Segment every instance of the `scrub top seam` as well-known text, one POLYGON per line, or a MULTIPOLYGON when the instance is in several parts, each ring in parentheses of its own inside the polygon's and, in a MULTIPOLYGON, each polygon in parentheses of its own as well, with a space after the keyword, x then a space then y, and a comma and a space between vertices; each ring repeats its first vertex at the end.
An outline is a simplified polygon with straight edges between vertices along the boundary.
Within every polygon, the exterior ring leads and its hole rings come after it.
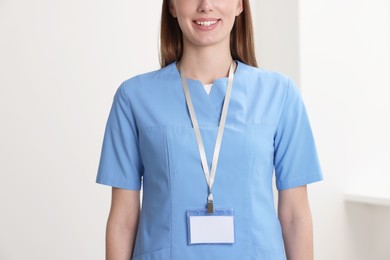
MULTIPOLYGON (((139 135, 140 130, 138 126, 135 114, 131 103, 129 97, 128 93, 126 89, 127 83, 127 81, 126 81, 122 83, 120 88, 122 89, 125 96, 126 102, 127 103, 129 107, 129 112, 128 110, 129 115, 133 118, 135 124, 134 126, 134 130, 133 127, 130 127, 131 131, 134 136, 134 138, 136 141, 138 154, 141 154, 139 135)), ((145 168, 141 156, 140 158, 140 165, 141 163, 140 169, 137 169, 140 177, 140 187, 139 189, 140 191, 143 185, 143 177, 145 168)))
MULTIPOLYGON (((270 126, 274 127, 278 125, 278 124, 266 122, 267 121, 259 121, 261 122, 243 123, 232 123, 226 122, 225 127, 229 128, 230 127, 234 128, 235 127, 247 127, 262 126, 260 125, 266 126, 270 126)), ((139 129, 146 130, 159 128, 166 129, 175 128, 175 129, 179 128, 183 129, 187 129, 187 128, 191 129, 194 127, 191 125, 156 125, 154 126, 140 126, 139 129)), ((206 125, 199 123, 199 127, 202 129, 218 129, 218 125, 206 125)))
POLYGON ((137 138, 136 137, 137 142, 137 146, 138 150, 140 150, 139 145, 139 129, 135 115, 134 110, 130 101, 128 93, 126 89, 127 83, 126 85, 126 80, 123 84, 122 88, 125 94, 125 97, 127 102, 130 109, 130 114, 132 118, 133 118, 135 123, 135 127, 137 131, 137 133, 133 133, 137 138))
MULTIPOLYGON (((276 125, 278 130, 278 127, 282 118, 283 118, 283 114, 284 114, 287 101, 287 98, 290 91, 291 85, 291 80, 289 77, 287 87, 285 95, 283 99, 283 103, 279 117, 277 124, 276 125)), ((277 130, 275 133, 276 134, 277 130)))
MULTIPOLYGON (((248 145, 248 134, 246 137, 246 146, 249 146, 245 149, 248 149, 248 162, 247 160, 248 166, 248 172, 252 173, 253 165, 253 159, 251 146, 248 145)), ((250 175, 248 179, 249 185, 250 194, 252 194, 253 189, 252 184, 253 186, 253 182, 249 181, 251 180, 251 176, 250 175)), ((251 202, 249 204, 249 208, 250 216, 254 215, 253 214, 253 206, 251 202)), ((252 235, 250 235, 248 239, 248 243, 252 244, 253 243, 252 239, 252 235)), ((253 255, 252 248, 249 254, 249 256, 252 258, 253 255)), ((250 219, 250 226, 254 226, 252 224, 252 218, 248 218, 250 219)), ((251 230, 250 228, 249 230, 251 230)))
POLYGON ((167 166, 169 174, 168 173, 169 185, 169 190, 170 190, 169 194, 170 206, 171 210, 170 219, 170 235, 169 252, 169 256, 171 259, 172 255, 172 251, 173 231, 173 216, 174 210, 173 212, 172 197, 172 188, 171 175, 172 173, 170 161, 170 146, 169 144, 167 135, 168 135, 167 131, 163 131, 165 132, 166 154, 167 152, 167 166))

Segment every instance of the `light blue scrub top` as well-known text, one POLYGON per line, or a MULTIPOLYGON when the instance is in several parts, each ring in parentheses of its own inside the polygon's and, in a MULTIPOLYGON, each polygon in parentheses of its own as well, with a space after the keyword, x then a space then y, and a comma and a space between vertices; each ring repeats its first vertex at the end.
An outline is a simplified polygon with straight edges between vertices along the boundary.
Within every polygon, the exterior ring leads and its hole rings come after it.
MULTIPOLYGON (((275 171, 277 189, 283 190, 322 180, 322 176, 312 133, 305 108, 298 90, 292 80, 280 74, 263 70, 238 62, 226 123, 213 191, 215 208, 233 208, 235 216, 235 243, 231 245, 187 245, 186 211, 190 209, 205 208, 208 192, 195 137, 187 107, 179 73, 174 62, 162 69, 135 77, 123 82, 116 92, 106 128, 97 179, 98 183, 130 190, 139 190, 143 185, 143 201, 133 260, 255 260, 280 260, 285 259, 281 228, 274 206, 272 178, 275 171)), ((216 79, 209 96, 198 80, 188 80, 189 89, 199 123, 209 165, 211 163, 221 111, 227 85, 227 78, 216 79)))

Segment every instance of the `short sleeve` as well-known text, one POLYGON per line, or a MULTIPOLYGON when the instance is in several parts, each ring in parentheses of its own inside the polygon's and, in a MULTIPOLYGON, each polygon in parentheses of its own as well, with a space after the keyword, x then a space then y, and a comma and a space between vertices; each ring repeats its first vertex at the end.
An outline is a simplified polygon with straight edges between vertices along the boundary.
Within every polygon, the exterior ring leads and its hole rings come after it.
POLYGON ((115 94, 108 120, 106 126, 101 154, 96 182, 102 184, 130 190, 140 190, 141 186, 142 171, 142 163, 140 158, 138 138, 138 133, 135 120, 126 92, 124 82, 118 89, 115 94))
POLYGON ((283 190, 300 186, 319 181, 323 179, 314 139, 306 110, 299 91, 294 82, 290 80, 287 90, 279 122, 277 128, 274 142, 275 148, 274 161, 276 180, 276 185, 278 190, 283 190))

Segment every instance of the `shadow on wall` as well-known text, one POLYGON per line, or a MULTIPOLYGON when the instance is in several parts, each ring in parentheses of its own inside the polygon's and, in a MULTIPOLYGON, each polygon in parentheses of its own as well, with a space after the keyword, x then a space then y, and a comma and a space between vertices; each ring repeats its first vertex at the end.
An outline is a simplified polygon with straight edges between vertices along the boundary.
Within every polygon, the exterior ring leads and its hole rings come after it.
MULTIPOLYGON (((354 260, 390 260, 390 206, 382 206, 363 204, 352 202, 345 202, 345 205, 347 217, 350 236, 350 241, 356 257, 354 260)), ((337 236, 337 231, 334 235, 337 236)))

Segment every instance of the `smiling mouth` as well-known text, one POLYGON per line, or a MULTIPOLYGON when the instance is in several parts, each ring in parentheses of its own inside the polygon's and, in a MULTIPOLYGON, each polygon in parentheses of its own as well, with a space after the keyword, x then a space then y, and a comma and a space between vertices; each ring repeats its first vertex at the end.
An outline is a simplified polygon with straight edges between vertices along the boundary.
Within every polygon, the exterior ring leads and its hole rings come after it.
POLYGON ((195 21, 193 22, 199 26, 208 27, 216 24, 219 20, 213 20, 209 21, 195 21))

